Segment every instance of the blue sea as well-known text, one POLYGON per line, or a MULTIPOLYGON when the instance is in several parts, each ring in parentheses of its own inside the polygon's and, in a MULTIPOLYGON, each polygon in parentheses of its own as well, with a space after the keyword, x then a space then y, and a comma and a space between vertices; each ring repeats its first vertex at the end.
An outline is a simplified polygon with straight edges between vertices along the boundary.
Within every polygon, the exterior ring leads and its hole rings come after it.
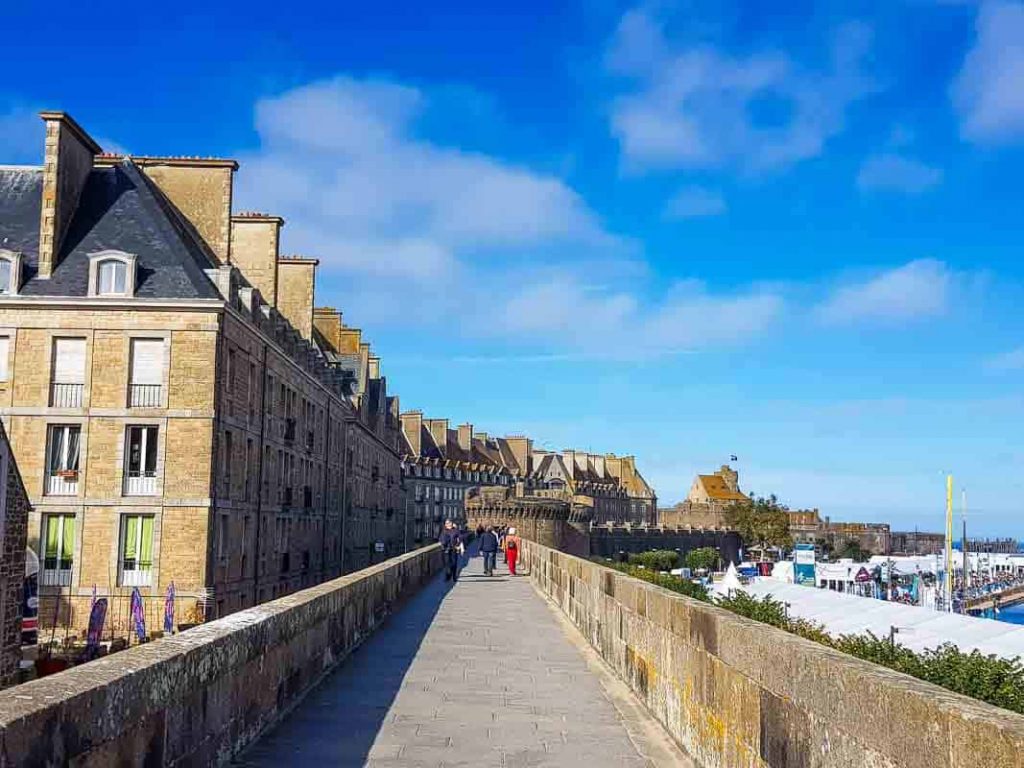
POLYGON ((1017 605, 1003 610, 1001 610, 997 618, 998 620, 1010 623, 1024 625, 1024 605, 1017 605))

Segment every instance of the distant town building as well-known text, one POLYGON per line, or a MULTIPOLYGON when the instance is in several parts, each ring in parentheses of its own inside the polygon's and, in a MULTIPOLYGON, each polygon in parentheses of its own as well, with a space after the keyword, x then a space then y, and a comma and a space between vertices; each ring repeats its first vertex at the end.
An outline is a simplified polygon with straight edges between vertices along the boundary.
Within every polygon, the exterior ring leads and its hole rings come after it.
POLYGON ((806 543, 826 546, 831 550, 841 550, 848 542, 853 542, 863 549, 873 554, 886 554, 889 550, 891 540, 890 527, 885 523, 835 522, 826 517, 822 519, 817 509, 788 511, 790 535, 795 543, 806 543))
POLYGON ((658 524, 667 527, 716 528, 727 528, 725 512, 733 504, 748 501, 749 497, 740 490, 738 472, 727 465, 722 465, 720 469, 711 474, 698 474, 694 479, 686 499, 673 507, 660 509, 658 513, 658 524))
POLYGON ((941 533, 910 531, 893 531, 890 536, 892 550, 892 554, 920 555, 939 554, 944 551, 945 543, 945 535, 941 533))
POLYGON ((653 522, 657 495, 637 469, 634 456, 600 455, 568 449, 559 453, 535 449, 532 439, 521 435, 498 437, 475 431, 472 423, 451 428, 447 419, 425 419, 420 411, 410 411, 401 415, 404 444, 403 465, 411 523, 411 540, 417 544, 437 539, 443 519, 466 520, 465 503, 467 491, 476 486, 520 487, 520 491, 551 499, 558 499, 587 510, 589 518, 596 524, 619 523, 645 524, 653 522))
MULTIPOLYGON (((26 540, 29 511, 28 498, 2 425, 0 423, 0 688, 16 683, 21 654, 21 612, 26 552, 26 540)), ((6 386, 6 381, 0 378, 0 391, 6 386)))

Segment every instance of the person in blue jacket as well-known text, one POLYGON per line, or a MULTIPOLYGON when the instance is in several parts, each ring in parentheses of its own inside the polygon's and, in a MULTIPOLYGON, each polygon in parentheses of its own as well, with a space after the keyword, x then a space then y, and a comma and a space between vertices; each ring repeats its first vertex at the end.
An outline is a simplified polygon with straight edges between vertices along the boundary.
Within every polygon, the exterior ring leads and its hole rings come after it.
POLYGON ((450 519, 445 521, 443 530, 439 539, 444 554, 446 570, 445 575, 445 580, 455 582, 458 578, 460 558, 464 548, 462 537, 450 519))
POLYGON ((499 548, 498 539, 493 527, 490 525, 480 537, 480 551, 484 560, 484 571, 485 575, 489 576, 493 575, 496 562, 496 554, 499 548))

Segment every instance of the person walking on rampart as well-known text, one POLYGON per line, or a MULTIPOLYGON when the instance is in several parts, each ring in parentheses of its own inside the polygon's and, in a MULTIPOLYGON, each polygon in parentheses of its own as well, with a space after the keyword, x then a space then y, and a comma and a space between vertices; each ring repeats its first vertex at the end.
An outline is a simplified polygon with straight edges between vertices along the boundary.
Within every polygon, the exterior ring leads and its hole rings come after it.
POLYGON ((516 576, 516 565, 518 557, 520 544, 521 543, 516 531, 516 527, 510 527, 505 538, 505 548, 506 558, 511 576, 516 576))
POLYGON ((445 559, 445 580, 455 582, 458 578, 460 559, 464 546, 461 535, 450 519, 445 521, 444 528, 439 539, 445 559))
POLYGON ((484 572, 487 577, 493 575, 496 561, 496 556, 498 549, 498 538, 493 527, 489 526, 486 530, 480 537, 480 551, 484 561, 484 572))

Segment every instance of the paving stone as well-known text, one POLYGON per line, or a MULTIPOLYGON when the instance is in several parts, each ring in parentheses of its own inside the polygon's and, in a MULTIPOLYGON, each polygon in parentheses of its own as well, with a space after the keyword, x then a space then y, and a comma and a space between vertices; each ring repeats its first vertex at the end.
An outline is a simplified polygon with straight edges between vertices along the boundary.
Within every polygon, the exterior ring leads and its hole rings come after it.
POLYGON ((454 587, 439 578, 411 599, 271 733, 267 734, 241 758, 239 765, 272 768, 290 765, 368 766, 375 768, 458 768, 541 768, 545 766, 638 768, 647 765, 627 735, 620 716, 527 578, 511 578, 499 562, 499 577, 482 577, 482 560, 473 557, 454 587))

